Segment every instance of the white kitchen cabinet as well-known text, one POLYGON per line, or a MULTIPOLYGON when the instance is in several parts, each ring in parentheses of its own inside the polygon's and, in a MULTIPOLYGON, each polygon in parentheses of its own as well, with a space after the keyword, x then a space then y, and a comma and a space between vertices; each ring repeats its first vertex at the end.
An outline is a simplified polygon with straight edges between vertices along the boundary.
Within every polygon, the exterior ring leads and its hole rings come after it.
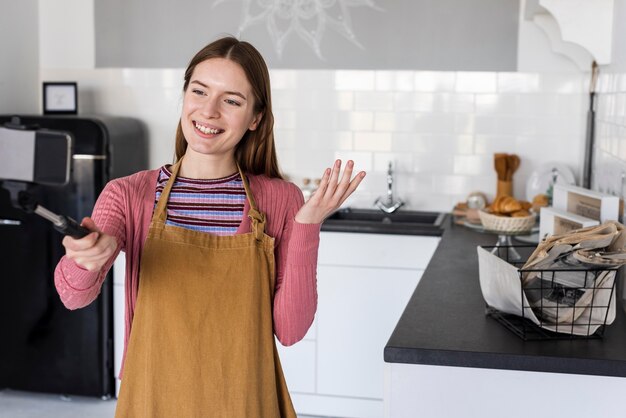
POLYGON ((315 371, 316 341, 303 340, 293 346, 285 347, 277 343, 277 347, 280 359, 290 392, 307 393, 315 393, 315 379, 316 369, 315 371))
POLYGON ((384 347, 400 317, 421 276, 421 272, 410 269, 391 269, 337 266, 319 266, 319 313, 318 317, 319 331, 317 339, 318 343, 318 383, 317 392, 321 394, 383 399, 383 355, 384 347))
POLYGON ((322 232, 318 263, 318 308, 314 325, 304 340, 290 347, 278 346, 279 353, 292 399, 297 413, 323 416, 364 418, 383 417, 384 364, 383 349, 415 288, 439 241, 439 237, 331 232, 322 232))

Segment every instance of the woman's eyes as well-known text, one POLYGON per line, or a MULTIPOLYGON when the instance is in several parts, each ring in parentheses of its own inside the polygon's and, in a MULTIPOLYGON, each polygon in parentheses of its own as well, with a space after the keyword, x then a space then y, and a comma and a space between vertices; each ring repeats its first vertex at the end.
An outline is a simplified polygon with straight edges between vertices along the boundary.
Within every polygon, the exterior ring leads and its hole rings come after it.
MULTIPOLYGON (((226 104, 234 106, 241 106, 241 103, 236 100, 228 98, 227 98, 223 100, 226 104)), ((203 90, 197 89, 192 89, 192 93, 199 96, 206 96, 205 92, 203 90)))
POLYGON ((225 102, 228 104, 236 106, 240 106, 241 104, 235 100, 231 99, 225 99, 225 102))

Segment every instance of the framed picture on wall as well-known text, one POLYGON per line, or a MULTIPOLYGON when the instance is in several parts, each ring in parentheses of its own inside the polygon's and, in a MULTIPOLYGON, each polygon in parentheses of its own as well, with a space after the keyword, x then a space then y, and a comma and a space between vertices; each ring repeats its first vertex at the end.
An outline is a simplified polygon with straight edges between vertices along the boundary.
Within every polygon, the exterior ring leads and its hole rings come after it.
POLYGON ((43 114, 77 114, 78 105, 77 86, 77 82, 43 82, 43 114))

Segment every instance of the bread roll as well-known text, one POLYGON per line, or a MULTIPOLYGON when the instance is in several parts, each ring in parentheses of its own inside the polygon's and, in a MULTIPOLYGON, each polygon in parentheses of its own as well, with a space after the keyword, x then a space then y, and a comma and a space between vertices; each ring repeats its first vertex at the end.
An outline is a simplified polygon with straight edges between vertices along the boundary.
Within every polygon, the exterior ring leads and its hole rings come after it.
POLYGON ((504 196, 502 200, 499 202, 498 211, 504 214, 510 214, 514 212, 518 211, 522 209, 521 203, 514 198, 510 196, 504 196))

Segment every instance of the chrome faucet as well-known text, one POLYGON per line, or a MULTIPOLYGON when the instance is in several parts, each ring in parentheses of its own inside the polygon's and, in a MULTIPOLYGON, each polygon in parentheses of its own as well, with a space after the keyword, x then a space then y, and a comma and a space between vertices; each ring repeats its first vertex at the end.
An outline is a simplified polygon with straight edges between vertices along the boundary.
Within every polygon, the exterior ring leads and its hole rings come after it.
POLYGON ((393 177, 392 162, 390 161, 388 166, 387 177, 387 197, 385 203, 379 196, 374 203, 379 209, 388 214, 393 213, 405 203, 401 200, 394 201, 393 194, 393 177))

